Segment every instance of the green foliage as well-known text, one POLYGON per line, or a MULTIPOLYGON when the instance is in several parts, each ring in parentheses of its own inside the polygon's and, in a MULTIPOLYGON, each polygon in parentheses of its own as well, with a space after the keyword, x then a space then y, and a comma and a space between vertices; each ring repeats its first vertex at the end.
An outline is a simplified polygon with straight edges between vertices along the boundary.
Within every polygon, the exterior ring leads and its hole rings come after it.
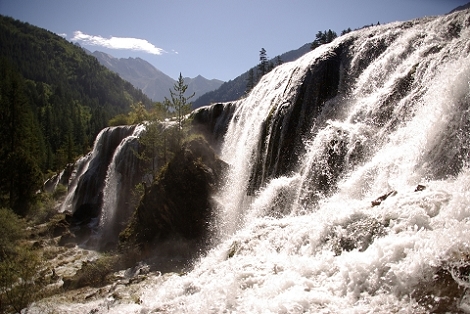
POLYGON ((127 112, 131 104, 141 102, 148 106, 152 102, 139 90, 99 64, 95 57, 88 55, 86 51, 53 33, 8 17, 0 16, 0 59, 4 59, 12 66, 15 74, 25 79, 24 87, 19 88, 23 104, 28 102, 29 106, 20 105, 30 121, 30 132, 37 134, 38 138, 30 137, 30 143, 34 149, 34 158, 42 171, 61 169, 78 156, 88 151, 99 131, 106 126, 110 118, 118 114, 127 112))
POLYGON ((28 221, 35 225, 41 224, 49 221, 53 216, 57 214, 56 201, 54 197, 60 197, 59 195, 64 196, 66 191, 66 187, 60 184, 59 184, 56 191, 52 194, 43 192, 38 194, 34 205, 28 213, 27 217, 28 221))
POLYGON ((10 210, 6 208, 0 208, 0 261, 6 260, 7 256, 11 256, 15 254, 16 246, 19 240, 23 239, 26 235, 25 231, 26 229, 26 225, 23 219, 20 218, 10 210))
POLYGON ((196 95, 194 93, 186 98, 185 93, 188 87, 189 86, 185 84, 181 72, 177 81, 174 85, 173 90, 170 89, 171 100, 165 97, 165 102, 164 104, 169 111, 174 113, 177 122, 178 132, 177 134, 178 138, 178 143, 181 143, 182 138, 183 138, 189 122, 186 117, 191 111, 192 103, 188 101, 196 95))
POLYGON ((128 114, 125 114, 121 113, 110 119, 108 123, 109 127, 110 126, 128 125, 132 124, 130 121, 128 114))
POLYGON ((262 47, 259 53, 259 58, 258 71, 259 77, 261 77, 268 72, 268 60, 266 50, 263 48, 262 47))
POLYGON ((38 254, 23 244, 26 237, 26 225, 23 219, 21 219, 10 210, 4 208, 0 208, 0 312, 19 312, 38 297, 45 281, 37 275, 41 265, 41 261, 38 254))
POLYGON ((8 258, 0 263, 0 311, 11 312, 19 312, 34 301, 40 298, 41 290, 44 284, 44 279, 37 276, 41 265, 41 261, 38 254, 22 248, 14 258, 8 258))
POLYGON ((348 28, 346 29, 341 32, 341 36, 346 34, 352 31, 352 29, 350 28, 348 28))
POLYGON ((247 94, 254 88, 255 84, 254 72, 253 69, 250 69, 248 73, 247 83, 246 85, 246 89, 245 93, 247 94))

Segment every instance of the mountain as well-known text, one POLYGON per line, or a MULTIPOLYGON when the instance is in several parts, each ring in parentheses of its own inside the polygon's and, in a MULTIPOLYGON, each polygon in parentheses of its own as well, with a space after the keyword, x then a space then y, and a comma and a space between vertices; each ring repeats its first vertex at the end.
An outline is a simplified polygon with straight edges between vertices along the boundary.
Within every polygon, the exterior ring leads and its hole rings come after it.
MULTIPOLYGON (((157 69, 148 62, 140 58, 116 58, 103 52, 97 51, 91 53, 99 62, 110 70, 117 73, 120 77, 129 82, 138 88, 150 98, 155 101, 163 101, 165 97, 170 97, 169 89, 172 89, 176 81, 169 76, 157 69)), ((196 98, 219 87, 224 82, 216 79, 209 80, 199 75, 194 78, 184 78, 185 82, 188 86, 187 94, 195 93, 196 98)))
MULTIPOLYGON (((209 92, 203 95, 196 99, 193 103, 193 108, 197 108, 203 106, 216 102, 223 102, 236 100, 242 97, 245 93, 249 70, 234 79, 224 83, 217 89, 209 92)), ((297 59, 301 56, 310 51, 310 43, 308 43, 297 49, 289 51, 280 55, 281 60, 284 62, 288 62, 293 61, 297 59)), ((256 66, 251 69, 256 72, 256 66)), ((275 62, 273 58, 270 62, 275 62)))
POLYGON ((190 94, 195 93, 195 95, 196 99, 201 96, 207 93, 208 92, 218 89, 224 82, 220 80, 216 79, 210 79, 212 80, 207 79, 200 75, 196 76, 198 77, 193 78, 185 77, 184 80, 185 82, 188 86, 187 93, 190 94))
POLYGON ((470 8, 470 2, 466 4, 458 7, 449 12, 449 14, 459 11, 460 11, 470 8))

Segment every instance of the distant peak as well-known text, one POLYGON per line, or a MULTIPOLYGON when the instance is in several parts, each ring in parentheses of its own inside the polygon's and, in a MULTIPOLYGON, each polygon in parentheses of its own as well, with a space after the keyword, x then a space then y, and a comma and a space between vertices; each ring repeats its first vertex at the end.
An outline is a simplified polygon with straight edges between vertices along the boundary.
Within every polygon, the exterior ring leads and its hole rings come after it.
POLYGON ((115 59, 115 57, 111 55, 104 52, 98 51, 94 51, 92 54, 96 56, 97 55, 99 55, 104 56, 110 59, 115 59))

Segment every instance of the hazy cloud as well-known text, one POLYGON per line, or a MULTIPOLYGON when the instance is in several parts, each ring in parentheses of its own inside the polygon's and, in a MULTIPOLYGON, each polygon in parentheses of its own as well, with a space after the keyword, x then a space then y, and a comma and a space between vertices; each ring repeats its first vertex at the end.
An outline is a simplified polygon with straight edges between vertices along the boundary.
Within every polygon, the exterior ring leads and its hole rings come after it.
POLYGON ((72 39, 71 37, 71 41, 79 42, 80 44, 96 46, 99 46, 111 49, 119 49, 141 51, 146 52, 152 54, 159 55, 165 52, 164 50, 155 46, 146 40, 142 39, 135 38, 115 37, 105 38, 101 36, 91 35, 85 34, 80 31, 75 31, 72 39))

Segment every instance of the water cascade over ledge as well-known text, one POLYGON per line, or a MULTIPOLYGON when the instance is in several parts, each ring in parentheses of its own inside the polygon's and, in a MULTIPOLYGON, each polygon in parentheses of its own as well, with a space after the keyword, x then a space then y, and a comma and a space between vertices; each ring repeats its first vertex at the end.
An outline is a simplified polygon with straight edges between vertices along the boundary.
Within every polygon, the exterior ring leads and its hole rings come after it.
MULTIPOLYGON (((316 49, 295 61, 281 65, 266 75, 246 98, 230 104, 218 105, 201 110, 217 110, 211 129, 226 130, 221 145, 221 158, 229 165, 224 186, 213 197, 219 206, 215 224, 218 229, 216 245, 197 261, 191 271, 183 275, 149 275, 147 280, 132 292, 138 295, 139 302, 132 304, 118 301, 98 300, 80 307, 81 311, 95 309, 102 313, 306 313, 387 313, 470 312, 470 100, 470 10, 435 18, 427 18, 378 26, 352 32, 316 49)), ((75 312, 71 303, 58 304, 58 310, 75 312)))

